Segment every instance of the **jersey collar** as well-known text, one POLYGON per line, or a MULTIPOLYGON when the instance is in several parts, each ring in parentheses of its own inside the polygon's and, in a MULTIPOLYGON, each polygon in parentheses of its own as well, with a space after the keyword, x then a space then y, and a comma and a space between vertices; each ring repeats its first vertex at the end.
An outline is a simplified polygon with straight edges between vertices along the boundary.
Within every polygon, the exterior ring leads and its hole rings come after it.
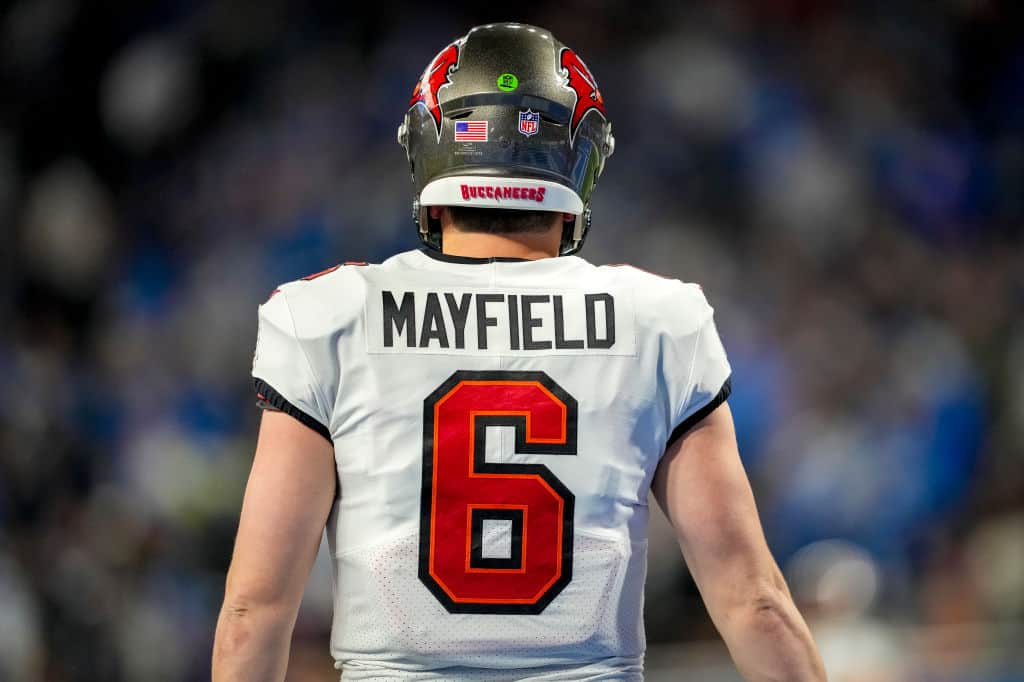
POLYGON ((447 254, 427 248, 421 248, 420 252, 432 259, 439 261, 450 263, 467 264, 487 264, 501 262, 528 262, 530 259, 510 257, 498 257, 480 258, 447 254))

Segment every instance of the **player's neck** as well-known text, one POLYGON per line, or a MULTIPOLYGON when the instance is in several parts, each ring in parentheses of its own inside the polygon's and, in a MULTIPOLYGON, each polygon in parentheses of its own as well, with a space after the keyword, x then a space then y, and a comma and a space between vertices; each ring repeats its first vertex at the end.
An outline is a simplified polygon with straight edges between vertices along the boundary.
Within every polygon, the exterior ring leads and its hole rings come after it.
POLYGON ((475 258, 517 258, 533 260, 558 256, 560 238, 553 239, 548 233, 506 235, 482 233, 467 233, 454 230, 446 230, 442 239, 443 253, 450 255, 475 258))

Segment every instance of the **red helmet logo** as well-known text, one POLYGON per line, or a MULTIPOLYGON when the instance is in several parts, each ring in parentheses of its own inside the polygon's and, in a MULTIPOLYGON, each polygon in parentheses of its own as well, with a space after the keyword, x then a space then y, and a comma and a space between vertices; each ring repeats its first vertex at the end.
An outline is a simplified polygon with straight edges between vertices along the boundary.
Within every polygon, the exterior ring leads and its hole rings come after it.
POLYGON ((562 75, 566 80, 564 86, 573 91, 576 97, 570 121, 570 147, 573 144, 576 132, 581 121, 590 111, 597 111, 600 116, 605 117, 605 109, 603 99, 598 89, 595 79, 585 64, 571 49, 563 47, 560 52, 559 63, 562 71, 562 75))
POLYGON ((418 104, 422 104, 433 119, 439 141, 441 133, 441 110, 437 98, 440 89, 450 83, 449 76, 458 68, 459 50, 458 43, 453 43, 440 52, 430 64, 415 87, 409 103, 410 109, 418 104))

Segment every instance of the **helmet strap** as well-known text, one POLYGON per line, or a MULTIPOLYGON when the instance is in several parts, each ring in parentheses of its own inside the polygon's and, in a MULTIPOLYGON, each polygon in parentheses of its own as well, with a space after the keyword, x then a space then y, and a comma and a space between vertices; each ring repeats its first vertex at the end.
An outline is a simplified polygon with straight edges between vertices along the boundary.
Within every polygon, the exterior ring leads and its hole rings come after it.
POLYGON ((423 245, 434 250, 441 251, 442 247, 441 242, 441 230, 439 221, 430 217, 429 207, 421 206, 418 199, 414 199, 412 207, 413 219, 417 227, 418 236, 423 245))
POLYGON ((582 214, 576 216, 575 220, 571 222, 566 222, 563 227, 562 242, 560 250, 560 255, 564 256, 576 253, 582 246, 591 224, 591 210, 589 205, 585 206, 582 214))

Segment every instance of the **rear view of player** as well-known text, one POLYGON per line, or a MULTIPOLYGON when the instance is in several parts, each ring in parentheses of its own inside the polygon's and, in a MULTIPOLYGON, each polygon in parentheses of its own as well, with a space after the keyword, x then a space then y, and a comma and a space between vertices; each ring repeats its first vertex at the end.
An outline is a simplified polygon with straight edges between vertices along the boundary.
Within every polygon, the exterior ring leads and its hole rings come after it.
POLYGON ((298 603, 325 525, 335 568, 335 612, 330 651, 346 680, 641 679, 645 644, 641 619, 650 489, 674 525, 687 563, 741 672, 750 680, 824 680, 821 663, 765 542, 737 451, 728 404, 731 371, 701 288, 626 267, 597 267, 576 256, 590 227, 590 196, 615 145, 602 96, 586 63, 542 29, 513 23, 477 27, 436 55, 417 84, 397 135, 410 161, 415 189, 413 212, 424 249, 399 254, 378 265, 345 265, 280 287, 261 308, 253 376, 264 413, 216 637, 214 680, 282 680, 298 603))

